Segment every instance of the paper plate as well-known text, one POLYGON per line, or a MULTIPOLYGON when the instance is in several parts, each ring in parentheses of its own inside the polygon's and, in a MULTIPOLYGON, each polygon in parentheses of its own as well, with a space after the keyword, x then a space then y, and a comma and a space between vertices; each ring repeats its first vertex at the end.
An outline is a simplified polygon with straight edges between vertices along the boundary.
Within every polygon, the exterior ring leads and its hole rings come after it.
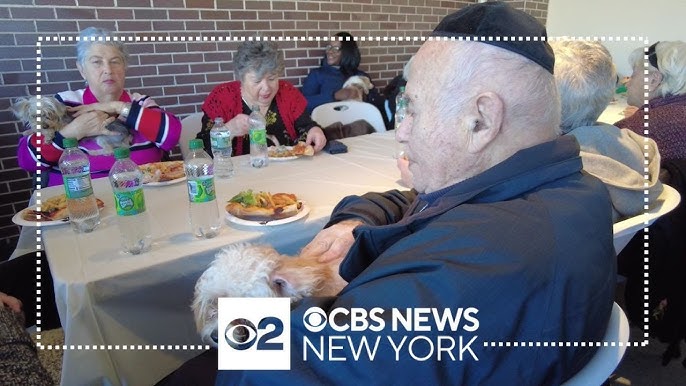
POLYGON ((310 211, 309 206, 303 203, 301 210, 295 215, 287 218, 275 220, 267 221, 259 221, 247 220, 236 217, 229 213, 225 211, 227 220, 230 222, 241 225, 250 226, 260 227, 265 226, 274 226, 286 224, 299 220, 305 217, 310 211))

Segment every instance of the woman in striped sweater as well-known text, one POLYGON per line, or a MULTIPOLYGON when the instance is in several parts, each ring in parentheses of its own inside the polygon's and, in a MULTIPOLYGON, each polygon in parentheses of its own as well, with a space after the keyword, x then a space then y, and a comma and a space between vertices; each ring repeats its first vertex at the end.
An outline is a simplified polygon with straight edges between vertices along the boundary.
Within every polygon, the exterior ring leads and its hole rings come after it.
POLYGON ((62 184, 62 176, 57 166, 60 157, 63 151, 63 140, 68 137, 79 139, 79 148, 89 155, 92 178, 106 177, 115 160, 113 155, 99 144, 96 137, 116 134, 106 127, 117 120, 128 129, 129 137, 128 144, 131 151, 131 159, 138 164, 160 161, 165 153, 178 144, 182 124, 174 115, 161 109, 151 98, 135 93, 129 93, 124 88, 128 54, 124 45, 119 41, 112 39, 109 31, 90 27, 81 32, 81 37, 77 47, 77 67, 88 86, 84 89, 57 93, 56 98, 68 107, 68 111, 74 119, 56 132, 52 141, 46 141, 35 133, 21 138, 18 149, 18 161, 20 166, 29 172, 42 171, 44 187, 62 184))

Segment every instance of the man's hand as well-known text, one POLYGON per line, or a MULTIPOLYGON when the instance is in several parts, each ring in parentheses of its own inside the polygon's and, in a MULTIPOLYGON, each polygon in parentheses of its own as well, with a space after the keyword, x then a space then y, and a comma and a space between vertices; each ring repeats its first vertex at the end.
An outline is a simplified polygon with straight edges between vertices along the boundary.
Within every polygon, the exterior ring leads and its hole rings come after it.
POLYGON ((336 260, 342 260, 347 254, 354 241, 352 230, 356 227, 365 223, 359 220, 345 220, 319 232, 311 242, 305 246, 301 253, 301 256, 310 257, 316 257, 318 262, 323 263, 327 263, 336 260))

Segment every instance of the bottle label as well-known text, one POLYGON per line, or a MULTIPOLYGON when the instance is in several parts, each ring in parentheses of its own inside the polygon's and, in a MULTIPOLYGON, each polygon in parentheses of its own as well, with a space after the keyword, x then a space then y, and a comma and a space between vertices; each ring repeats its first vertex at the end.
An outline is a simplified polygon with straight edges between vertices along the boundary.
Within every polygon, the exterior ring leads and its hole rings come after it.
POLYGON ((138 188, 130 189, 115 190, 114 194, 114 198, 117 214, 121 216, 130 216, 139 214, 145 212, 146 209, 143 189, 139 187, 138 188))
POLYGON ((193 203, 199 203, 208 202, 216 199, 215 189, 213 176, 203 176, 196 179, 189 179, 187 182, 189 197, 189 201, 193 203))
POLYGON ((231 147, 231 140, 229 132, 210 132, 211 147, 214 149, 225 149, 231 147))
POLYGON ((77 199, 87 197, 93 194, 93 189, 91 183, 90 174, 88 171, 83 173, 72 175, 63 175, 63 181, 65 189, 66 197, 69 199, 77 199))
POLYGON ((251 129, 249 133, 250 139, 250 143, 263 145, 267 143, 266 140, 266 130, 262 129, 251 129))

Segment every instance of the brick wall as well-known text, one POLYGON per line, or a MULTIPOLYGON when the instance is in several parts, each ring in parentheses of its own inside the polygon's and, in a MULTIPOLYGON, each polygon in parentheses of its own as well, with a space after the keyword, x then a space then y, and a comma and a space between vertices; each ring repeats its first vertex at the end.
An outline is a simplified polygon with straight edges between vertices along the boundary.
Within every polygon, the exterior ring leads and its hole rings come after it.
MULTIPOLYGON (((20 229, 10 221, 13 214, 25 207, 31 194, 32 182, 28 173, 19 168, 16 159, 16 147, 22 127, 9 110, 12 97, 36 94, 36 43, 39 36, 52 38, 41 43, 41 79, 43 95, 51 95, 59 91, 82 88, 84 84, 74 64, 75 56, 73 43, 66 40, 88 26, 104 27, 129 37, 142 39, 126 43, 132 55, 127 74, 127 88, 154 97, 159 104, 181 117, 197 111, 207 93, 218 83, 233 80, 231 59, 237 43, 228 41, 233 37, 261 35, 280 37, 327 37, 341 31, 349 31, 355 36, 367 39, 358 42, 362 53, 361 69, 369 73, 377 86, 382 87, 393 77, 401 72, 404 64, 420 45, 418 41, 369 41, 368 37, 419 37, 431 30, 444 15, 476 1, 406 0, 306 1, 197 0, 4 0, 0 7, 0 245, 11 249, 20 229), (66 38, 63 42, 51 40, 57 36, 66 38), (222 37, 223 41, 211 41, 212 37, 222 37), (204 36, 208 41, 195 39, 204 36)), ((323 55, 322 41, 280 41, 286 61, 285 79, 299 86, 309 69, 318 65, 323 55)), ((518 8, 526 10, 544 22, 547 10, 547 0, 510 1, 518 8)))

